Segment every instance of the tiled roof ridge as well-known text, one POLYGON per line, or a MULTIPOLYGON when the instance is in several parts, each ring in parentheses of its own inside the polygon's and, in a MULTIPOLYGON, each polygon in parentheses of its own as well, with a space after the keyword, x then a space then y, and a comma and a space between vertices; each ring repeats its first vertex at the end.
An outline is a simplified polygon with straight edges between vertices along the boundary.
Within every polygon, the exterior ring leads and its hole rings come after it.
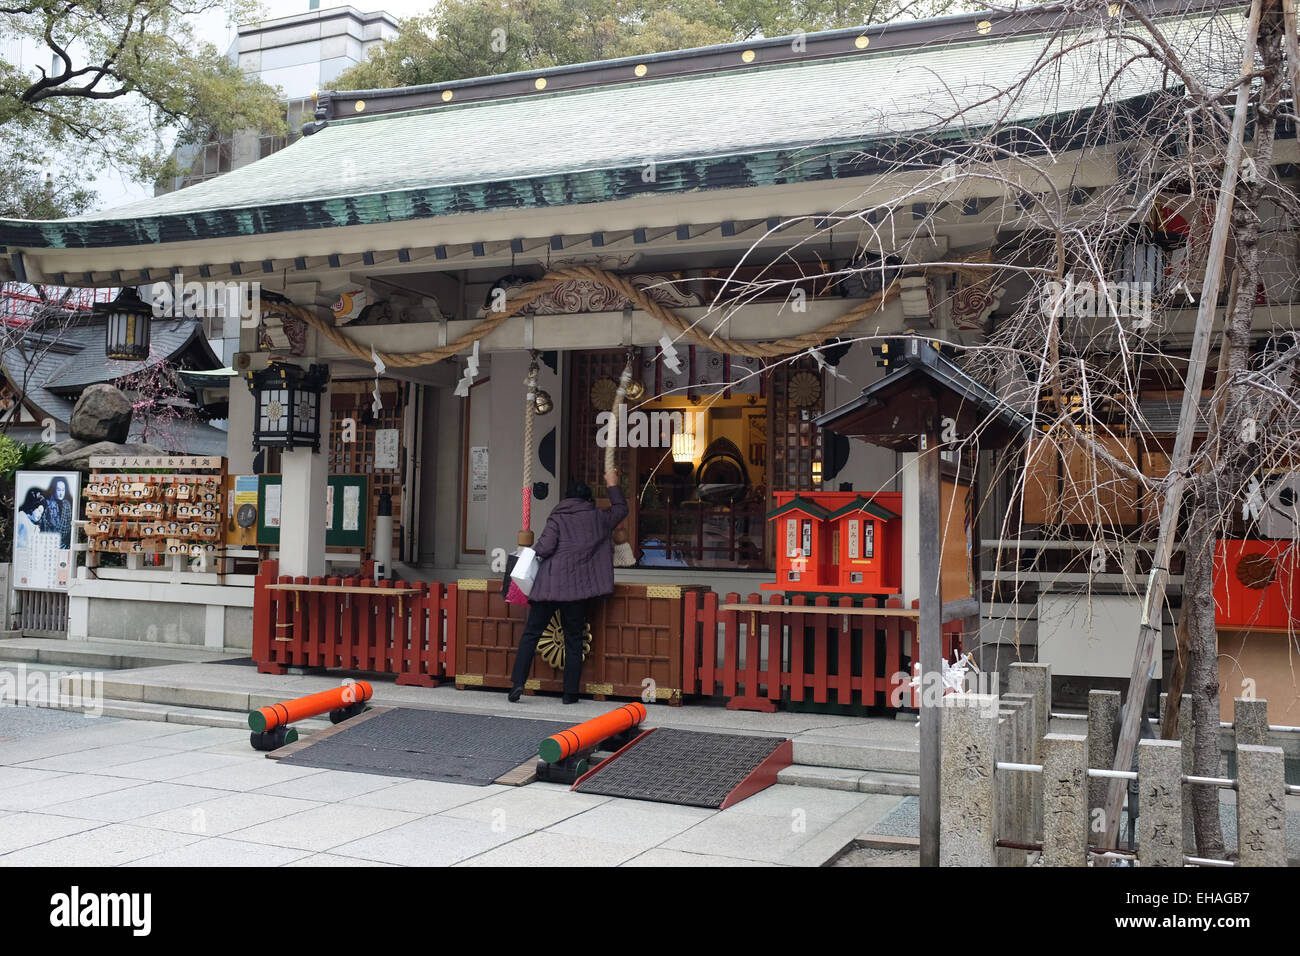
MULTIPOLYGON (((364 122, 397 115, 409 115, 440 109, 453 109, 519 98, 553 99, 564 94, 632 83, 662 83, 733 72, 769 72, 834 59, 873 58, 912 52, 930 45, 955 46, 988 45, 1073 24, 1081 27, 1088 21, 1073 4, 1044 3, 1015 9, 986 10, 935 17, 879 23, 768 38, 754 38, 715 45, 593 61, 403 87, 360 90, 324 90, 317 95, 326 113, 338 113, 337 104, 363 102, 362 114, 329 115, 330 124, 364 122), (591 74, 593 81, 550 90, 551 81, 591 74), (396 105, 373 112, 373 100, 416 100, 410 107, 396 105), (763 59, 761 51, 791 51, 776 59, 763 59), (837 44, 845 40, 861 41, 861 46, 837 44), (649 68, 669 66, 668 72, 649 68), (437 94, 444 102, 429 101, 437 94)), ((1146 13, 1157 20, 1173 15, 1213 14, 1222 6, 1215 0, 1148 0, 1146 13)))

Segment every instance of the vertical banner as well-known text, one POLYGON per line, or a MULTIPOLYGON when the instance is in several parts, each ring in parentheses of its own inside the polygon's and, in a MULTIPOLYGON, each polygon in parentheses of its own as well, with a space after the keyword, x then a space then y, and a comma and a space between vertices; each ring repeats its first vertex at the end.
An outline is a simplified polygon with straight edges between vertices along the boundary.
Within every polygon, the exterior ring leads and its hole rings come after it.
POLYGON ((71 546, 72 521, 80 519, 80 474, 76 472, 36 472, 18 471, 15 476, 15 503, 13 543, 13 585, 14 589, 66 591, 70 585, 73 564, 71 546))

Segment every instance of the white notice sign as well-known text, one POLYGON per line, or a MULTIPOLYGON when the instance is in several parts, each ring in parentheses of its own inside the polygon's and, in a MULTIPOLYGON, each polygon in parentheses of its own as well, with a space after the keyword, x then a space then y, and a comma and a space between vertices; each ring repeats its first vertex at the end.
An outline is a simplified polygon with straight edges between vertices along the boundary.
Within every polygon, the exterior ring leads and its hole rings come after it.
POLYGON ((488 454, 489 450, 487 446, 474 446, 470 448, 471 494, 471 502, 478 503, 485 503, 488 499, 488 454))
POLYGON ((265 528, 279 528, 281 524, 281 514, 282 488, 280 484, 268 484, 266 488, 265 501, 265 528))
POLYGON ((397 469, 399 465, 399 445, 400 429, 378 429, 375 434, 375 467, 381 469, 397 469))
POLYGON ((344 494, 343 501, 343 530, 354 532, 359 529, 359 516, 360 488, 355 485, 346 485, 343 490, 344 494))

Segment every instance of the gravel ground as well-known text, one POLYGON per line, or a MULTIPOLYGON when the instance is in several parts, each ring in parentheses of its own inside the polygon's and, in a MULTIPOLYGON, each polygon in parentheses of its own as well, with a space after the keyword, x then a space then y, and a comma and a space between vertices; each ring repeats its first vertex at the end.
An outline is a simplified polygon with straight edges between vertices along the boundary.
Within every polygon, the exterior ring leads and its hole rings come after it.
POLYGON ((0 704, 0 739, 29 737, 47 733, 64 731, 116 722, 116 718, 91 718, 79 712, 0 704))
POLYGON ((864 847, 857 847, 838 858, 832 866, 839 867, 919 867, 919 850, 911 849, 890 850, 864 847))
POLYGON ((884 835, 914 837, 919 837, 919 799, 913 795, 903 799, 898 806, 871 827, 870 832, 884 835))

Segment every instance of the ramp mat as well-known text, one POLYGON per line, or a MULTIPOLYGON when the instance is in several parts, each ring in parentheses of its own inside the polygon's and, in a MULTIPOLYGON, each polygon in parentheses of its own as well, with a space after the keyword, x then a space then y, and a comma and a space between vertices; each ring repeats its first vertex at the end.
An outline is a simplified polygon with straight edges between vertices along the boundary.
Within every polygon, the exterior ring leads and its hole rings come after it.
POLYGON ((345 728, 282 758, 284 764, 484 786, 536 756, 541 740, 570 726, 563 722, 397 708, 345 728))
POLYGON ((774 783, 778 771, 791 762, 791 744, 786 738, 720 734, 660 728, 646 734, 578 780, 573 789, 579 792, 708 808, 724 808, 774 783))

